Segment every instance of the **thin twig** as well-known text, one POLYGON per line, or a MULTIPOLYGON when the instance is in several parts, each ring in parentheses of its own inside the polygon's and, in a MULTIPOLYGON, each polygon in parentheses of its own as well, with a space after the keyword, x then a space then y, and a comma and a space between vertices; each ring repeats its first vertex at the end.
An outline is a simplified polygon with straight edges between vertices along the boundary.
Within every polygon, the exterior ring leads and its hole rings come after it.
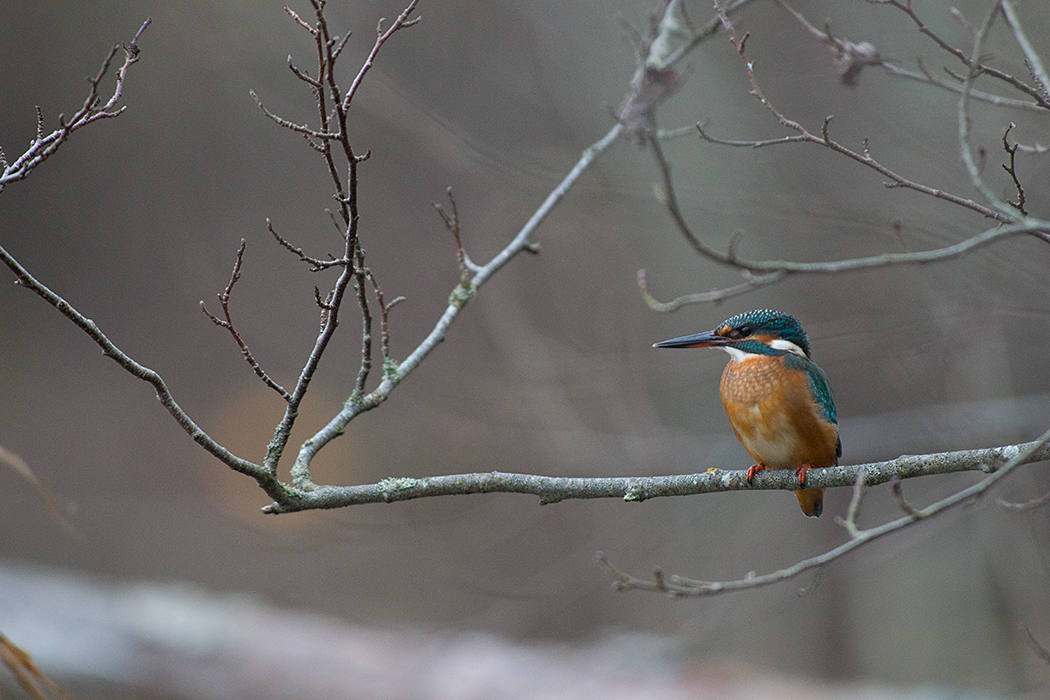
POLYGON ((327 260, 323 260, 306 255, 302 249, 292 244, 284 238, 273 228, 272 223, 268 217, 266 220, 268 230, 278 243, 280 245, 294 254, 302 261, 312 265, 311 271, 319 271, 333 267, 347 266, 347 261, 345 258, 335 258, 327 260))
MULTIPOLYGON (((701 125, 696 125, 701 137, 712 142, 736 146, 758 147, 783 143, 806 142, 817 143, 866 166, 889 178, 893 182, 887 186, 911 189, 970 209, 985 216, 1007 223, 1014 222, 1017 218, 1010 213, 1004 213, 958 196, 911 181, 880 164, 868 152, 858 153, 831 139, 829 134, 830 116, 824 119, 819 137, 809 132, 798 122, 787 118, 765 96, 754 73, 753 66, 746 53, 744 42, 738 38, 735 28, 725 13, 720 10, 720 16, 732 43, 736 49, 746 71, 752 92, 778 121, 783 126, 796 132, 799 136, 763 141, 725 141, 713 139, 707 135, 701 125)), ((722 8, 720 0, 715 3, 716 8, 722 8)))
POLYGON ((1031 45, 1024 33, 1012 2, 1008 0, 1001 0, 999 4, 1004 17, 1025 57, 1026 63, 1036 84, 1035 89, 1042 101, 1042 106, 1050 108, 1050 80, 1039 55, 1031 45))
POLYGON ((899 506, 904 513, 911 515, 917 515, 918 511, 909 502, 904 495, 901 479, 896 476, 891 482, 891 490, 899 506))
POLYGON ((856 520, 859 513, 859 509, 866 491, 865 487, 866 471, 865 467, 857 470, 857 474, 854 482, 853 491, 850 503, 847 509, 847 514, 845 520, 837 516, 835 522, 846 529, 850 536, 855 538, 859 535, 860 531, 857 525, 856 520))
POLYGON ((373 287, 380 311, 380 336, 384 375, 390 371, 396 371, 396 364, 392 359, 390 350, 389 312, 397 304, 405 300, 405 296, 399 296, 387 303, 381 288, 373 273, 369 269, 367 276, 373 287))
POLYGON ((447 212, 440 204, 433 202, 433 206, 441 218, 447 229, 453 236, 455 244, 457 257, 462 274, 465 278, 479 270, 479 266, 472 262, 465 251, 460 234, 460 225, 457 204, 451 187, 447 187, 446 193, 452 213, 447 212))
POLYGON ((113 343, 92 320, 87 318, 61 297, 39 281, 4 249, 0 246, 0 259, 16 276, 19 284, 34 292, 71 321, 102 349, 105 356, 113 360, 127 372, 153 386, 162 405, 195 442, 232 469, 252 477, 277 501, 287 501, 293 499, 294 493, 278 481, 262 467, 235 455, 204 432, 176 402, 165 382, 158 373, 134 360, 113 343))
POLYGON ((230 280, 223 292, 219 295, 220 305, 224 315, 224 319, 219 318, 207 310, 204 300, 200 301, 200 307, 203 313, 211 319, 215 324, 228 330, 240 349, 243 356, 253 370, 262 381, 287 401, 290 397, 289 393, 269 376, 254 357, 238 332, 235 328, 229 308, 229 301, 234 286, 239 279, 244 254, 246 247, 246 240, 242 239, 238 249, 230 280))
POLYGON ((342 110, 348 110, 352 101, 366 74, 372 66, 382 46, 393 34, 401 29, 413 26, 419 22, 420 18, 409 19, 419 0, 411 0, 389 28, 384 31, 382 26, 383 20, 381 19, 377 27, 377 36, 376 41, 366 60, 365 60, 342 101, 342 110))
MULTIPOLYGON (((958 138, 962 160, 974 186, 991 205, 1011 222, 1019 219, 1017 210, 999 198, 985 182, 982 175, 982 162, 974 158, 973 150, 969 142, 970 128, 969 101, 972 82, 982 71, 973 67, 966 76, 958 103, 958 138)), ((987 37, 996 16, 1000 13, 1001 2, 997 2, 990 11, 976 33, 974 42, 973 57, 967 65, 977 66, 987 37)))
POLYGON ((1003 147, 1009 157, 1009 164, 1002 164, 1002 168, 1009 174, 1014 184, 1018 197, 1016 202, 1006 202, 1015 208, 1024 216, 1028 215, 1025 205, 1025 192, 1023 187, 1017 176, 1016 167, 1016 154, 1019 146, 1015 143, 1011 144, 1008 137, 1011 130, 1016 127, 1012 121, 1005 131, 1002 138, 1003 147))
MULTIPOLYGON (((885 60, 879 65, 892 75, 927 84, 959 94, 964 88, 957 82, 947 82, 939 80, 923 69, 920 73, 903 68, 885 60)), ((1002 107, 1014 108, 1045 113, 1046 109, 1037 102, 1005 97, 971 88, 970 94, 971 98, 980 101, 1002 107)))
POLYGON ((706 292, 682 295, 668 302, 661 302, 649 292, 646 270, 642 269, 637 272, 637 283, 645 303, 653 310, 663 313, 672 312, 683 306, 704 303, 719 302, 731 297, 749 292, 760 287, 776 283, 788 276, 786 272, 781 271, 755 276, 749 275, 747 281, 730 287, 716 289, 706 292))
POLYGON ((998 499, 997 502, 1003 508, 1017 512, 1025 512, 1039 508, 1050 502, 1050 491, 1041 496, 1024 502, 1009 502, 1003 499, 998 499))

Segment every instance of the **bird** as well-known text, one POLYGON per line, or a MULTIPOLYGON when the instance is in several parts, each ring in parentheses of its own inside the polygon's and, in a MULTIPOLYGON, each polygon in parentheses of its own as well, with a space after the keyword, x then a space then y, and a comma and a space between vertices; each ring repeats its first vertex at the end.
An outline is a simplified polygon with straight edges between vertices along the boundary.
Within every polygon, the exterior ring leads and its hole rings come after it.
POLYGON ((748 484, 759 470, 795 468, 800 488, 794 492, 805 516, 819 517, 823 509, 824 488, 804 488, 808 469, 836 466, 842 454, 836 408, 827 375, 811 358, 809 342, 805 330, 796 318, 780 311, 763 309, 750 311, 728 318, 713 330, 657 342, 653 348, 722 348, 731 358, 722 375, 720 386, 721 399, 734 434, 755 463, 747 472, 748 484))

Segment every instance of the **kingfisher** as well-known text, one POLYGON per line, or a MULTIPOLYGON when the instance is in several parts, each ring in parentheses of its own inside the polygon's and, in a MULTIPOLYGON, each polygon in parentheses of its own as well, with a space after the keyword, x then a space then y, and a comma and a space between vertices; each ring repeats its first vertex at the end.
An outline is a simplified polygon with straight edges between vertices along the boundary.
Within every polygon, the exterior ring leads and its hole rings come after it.
POLYGON ((667 348, 715 347, 725 350, 731 358, 722 375, 720 386, 721 399, 734 434, 756 464, 746 471, 749 484, 758 471, 768 469, 795 469, 800 488, 794 492, 805 515, 816 517, 822 514, 823 488, 804 488, 809 468, 836 466, 841 455, 841 442, 838 434, 836 409, 827 376, 811 358, 807 335, 797 319, 786 313, 765 309, 746 312, 727 319, 713 330, 654 343, 654 347, 667 348))

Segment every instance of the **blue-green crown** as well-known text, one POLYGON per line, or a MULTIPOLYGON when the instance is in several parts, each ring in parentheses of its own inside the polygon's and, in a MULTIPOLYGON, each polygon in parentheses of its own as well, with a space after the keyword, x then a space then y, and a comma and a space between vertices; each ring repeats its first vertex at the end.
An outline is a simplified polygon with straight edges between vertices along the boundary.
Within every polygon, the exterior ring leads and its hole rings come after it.
POLYGON ((750 331, 743 336, 760 335, 770 335, 793 343, 803 350, 808 358, 810 354, 810 348, 807 335, 799 321, 794 317, 788 314, 774 310, 762 309, 742 313, 728 319, 721 324, 720 328, 735 329, 739 330, 750 325, 750 331))

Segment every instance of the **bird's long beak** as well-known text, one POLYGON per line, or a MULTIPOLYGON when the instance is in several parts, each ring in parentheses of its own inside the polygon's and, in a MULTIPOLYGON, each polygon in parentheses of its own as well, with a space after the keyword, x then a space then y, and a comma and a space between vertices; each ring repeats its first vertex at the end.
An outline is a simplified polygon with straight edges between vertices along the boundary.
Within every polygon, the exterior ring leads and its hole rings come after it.
POLYGON ((675 338, 655 343, 652 347, 661 348, 692 348, 715 347, 724 347, 734 342, 723 336, 719 335, 714 331, 707 331, 701 333, 675 338))

